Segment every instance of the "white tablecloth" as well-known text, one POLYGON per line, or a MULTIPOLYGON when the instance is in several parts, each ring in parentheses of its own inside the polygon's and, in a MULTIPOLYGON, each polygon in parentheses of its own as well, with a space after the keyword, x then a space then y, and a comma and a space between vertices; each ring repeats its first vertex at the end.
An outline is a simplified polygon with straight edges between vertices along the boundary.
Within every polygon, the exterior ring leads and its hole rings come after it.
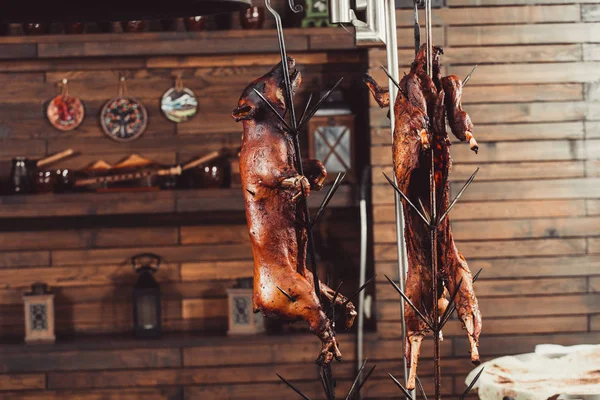
POLYGON ((481 365, 471 372, 466 379, 466 384, 470 383, 481 368, 486 368, 476 385, 481 400, 501 400, 507 396, 519 400, 573 399, 590 400, 600 400, 600 345, 584 345, 567 347, 555 345, 537 345, 535 353, 503 357, 492 360, 481 365))

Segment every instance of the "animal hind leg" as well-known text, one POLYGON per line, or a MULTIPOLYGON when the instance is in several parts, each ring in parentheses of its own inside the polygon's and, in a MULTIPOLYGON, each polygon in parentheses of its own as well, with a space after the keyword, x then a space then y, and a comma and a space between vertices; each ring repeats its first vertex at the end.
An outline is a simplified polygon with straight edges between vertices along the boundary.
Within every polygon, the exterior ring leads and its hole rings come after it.
POLYGON ((317 363, 323 365, 329 364, 334 357, 338 360, 342 360, 342 355, 339 349, 336 337, 332 327, 331 322, 324 313, 311 283, 302 275, 295 273, 281 277, 277 285, 293 298, 293 301, 276 288, 266 291, 270 294, 269 298, 262 299, 263 311, 281 315, 290 320, 305 320, 309 324, 310 330, 322 341, 322 346, 321 351, 317 359, 317 363))
POLYGON ((470 345, 471 362, 476 365, 480 363, 478 348, 480 335, 482 326, 481 315, 473 288, 472 275, 465 259, 456 248, 453 242, 453 247, 451 250, 448 264, 451 269, 449 272, 448 286, 449 292, 453 293, 456 289, 458 283, 462 281, 455 300, 456 307, 459 318, 461 320, 463 327, 467 332, 470 345))
MULTIPOLYGON (((353 324, 357 314, 354 304, 351 302, 344 296, 340 293, 338 293, 334 304, 331 304, 332 307, 339 306, 345 307, 346 322, 345 323, 346 329, 349 329, 353 324)), ((330 288, 326 285, 320 281, 321 292, 330 303, 332 303, 335 295, 335 291, 330 288)))
POLYGON ((420 353, 421 344, 424 337, 424 333, 409 331, 406 338, 405 347, 405 355, 410 369, 408 378, 407 383, 407 389, 411 390, 415 389, 415 386, 417 374, 417 370, 420 353))
MULTIPOLYGON (((352 327, 357 314, 354 304, 348 300, 345 296, 340 293, 339 292, 334 304, 331 304, 331 306, 345 306, 346 321, 345 324, 347 330, 352 327)), ((323 282, 319 281, 320 290, 325 299, 332 303, 333 299, 335 295, 335 291, 329 287, 323 282)), ((304 269, 304 275, 307 281, 312 283, 314 278, 312 273, 309 269, 304 269)))

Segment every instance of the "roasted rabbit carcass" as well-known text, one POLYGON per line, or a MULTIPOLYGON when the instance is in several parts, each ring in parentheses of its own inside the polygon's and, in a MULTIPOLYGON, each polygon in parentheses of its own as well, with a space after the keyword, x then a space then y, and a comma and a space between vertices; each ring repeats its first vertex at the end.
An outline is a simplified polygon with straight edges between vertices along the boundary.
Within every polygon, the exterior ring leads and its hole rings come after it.
MULTIPOLYGON (((428 214, 432 215, 430 207, 430 175, 433 149, 434 178, 437 210, 446 210, 449 204, 449 188, 448 175, 451 169, 450 144, 446 130, 446 116, 454 136, 463 141, 468 141, 472 150, 477 152, 478 147, 473 135, 473 124, 461 105, 462 81, 456 76, 441 77, 439 57, 444 51, 438 47, 433 47, 432 55, 433 73, 431 78, 426 71, 426 45, 422 45, 410 69, 400 82, 400 91, 394 104, 393 163, 398 186, 414 204, 425 209, 428 214)), ((412 303, 424 314, 433 315, 433 306, 438 307, 438 315, 442 315, 448 305, 448 293, 453 293, 461 282, 455 302, 459 317, 468 334, 472 363, 479 363, 478 341, 481 330, 481 316, 472 286, 472 276, 465 259, 457 249, 453 239, 449 221, 446 217, 438 228, 438 299, 433 299, 432 259, 430 230, 404 200, 405 236, 409 266, 405 290, 412 303)), ((414 389, 417 366, 421 343, 429 328, 406 302, 405 307, 405 318, 407 326, 407 339, 405 345, 405 355, 411 367, 408 383, 408 389, 414 389)), ((365 81, 375 99, 382 108, 390 105, 389 93, 367 75, 365 81)))
MULTIPOLYGON (((314 289, 313 276, 306 266, 307 231, 301 222, 305 220, 302 191, 308 196, 311 190, 321 190, 327 171, 319 160, 303 160, 303 169, 306 176, 301 176, 297 170, 293 138, 284 128, 279 120, 254 90, 258 90, 281 115, 285 114, 283 69, 281 62, 265 75, 249 84, 243 92, 232 115, 236 121, 243 121, 243 136, 240 157, 240 170, 247 220, 254 258, 254 312, 262 311, 266 316, 293 321, 302 319, 307 321, 312 332, 321 339, 322 347, 317 363, 327 364, 334 358, 341 360, 341 355, 331 322, 324 312, 314 289)), ((294 93, 301 83, 301 74, 295 67, 295 61, 288 57, 287 66, 294 93)), ((349 302, 345 305, 346 327, 352 326, 356 314, 353 304, 349 302)), ((336 292, 320 283, 322 296, 331 302, 336 292)), ((338 294, 336 305, 343 305, 347 299, 338 294)))

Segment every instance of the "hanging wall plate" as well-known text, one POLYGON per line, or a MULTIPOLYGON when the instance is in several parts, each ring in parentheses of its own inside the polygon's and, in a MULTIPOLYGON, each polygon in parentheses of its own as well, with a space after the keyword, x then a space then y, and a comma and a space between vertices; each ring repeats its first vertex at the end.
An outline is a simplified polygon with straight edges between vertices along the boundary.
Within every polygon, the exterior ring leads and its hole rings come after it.
POLYGON ((126 96, 126 89, 123 77, 121 80, 118 96, 108 101, 101 110, 100 117, 100 123, 105 134, 112 139, 121 142, 133 141, 143 134, 147 126, 148 118, 147 111, 141 102, 132 97, 126 96))
POLYGON ((49 101, 46 111, 46 115, 51 125, 55 128, 61 131, 69 131, 75 129, 80 126, 83 121, 85 112, 83 104, 79 98, 74 96, 69 95, 68 88, 68 83, 65 78, 62 82, 62 91, 60 95, 58 95, 49 101))
POLYGON ((180 76, 176 78, 175 86, 167 90, 162 96, 160 106, 163 113, 170 121, 177 123, 185 122, 192 118, 198 111, 198 102, 195 93, 190 89, 184 87, 180 76))

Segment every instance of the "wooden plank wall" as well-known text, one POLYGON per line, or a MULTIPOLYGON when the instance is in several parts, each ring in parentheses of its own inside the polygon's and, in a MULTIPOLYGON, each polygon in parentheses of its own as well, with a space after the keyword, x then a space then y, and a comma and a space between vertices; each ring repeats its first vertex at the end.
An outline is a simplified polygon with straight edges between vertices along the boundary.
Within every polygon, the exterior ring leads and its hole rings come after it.
MULTIPOLYGON (((600 3, 594 1, 496 0, 448 0, 449 8, 433 11, 434 41, 445 49, 442 59, 446 73, 465 77, 474 65, 478 67, 464 92, 463 103, 473 120, 481 152, 476 156, 463 144, 455 144, 451 149, 455 164, 451 175, 453 194, 479 165, 479 174, 451 215, 457 245, 468 261, 472 271, 484 270, 475 286, 484 319, 481 351, 484 361, 498 355, 533 351, 534 344, 550 342, 564 344, 597 343, 600 338, 600 297, 599 293, 600 257, 600 173, 600 136, 598 92, 600 41, 600 3)), ((379 283, 377 287, 378 333, 384 340, 398 341, 399 309, 396 293, 384 281, 384 273, 397 278, 393 201, 393 192, 381 175, 382 170, 391 173, 390 135, 385 114, 371 101, 374 231, 374 254, 379 283)), ((464 389, 464 368, 469 369, 467 340, 457 321, 453 321, 444 334, 443 348, 452 352, 443 364, 461 363, 461 368, 451 373, 455 393, 464 389)), ((406 70, 413 57, 410 11, 400 11, 397 20, 406 27, 399 30, 400 63, 406 70)), ((387 82, 378 67, 386 62, 384 51, 370 50, 370 70, 379 82, 387 82)))

